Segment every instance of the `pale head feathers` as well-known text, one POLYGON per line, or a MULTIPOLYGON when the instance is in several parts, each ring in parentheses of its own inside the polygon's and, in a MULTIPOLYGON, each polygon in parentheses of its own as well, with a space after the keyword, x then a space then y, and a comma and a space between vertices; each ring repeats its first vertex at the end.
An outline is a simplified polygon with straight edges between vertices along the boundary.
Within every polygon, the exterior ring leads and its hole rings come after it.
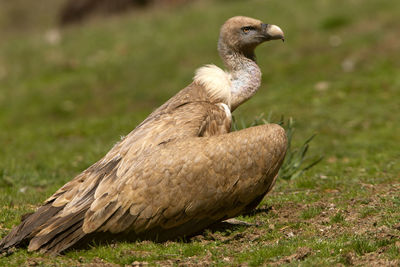
POLYGON ((232 86, 230 78, 230 74, 226 72, 220 68, 214 65, 207 65, 197 69, 194 79, 194 82, 202 86, 206 91, 211 100, 211 101, 215 101, 224 103, 230 107, 231 91, 231 86, 232 86))
POLYGON ((254 50, 255 47, 264 42, 271 40, 284 39, 284 33, 278 26, 270 24, 266 24, 259 20, 247 17, 241 16, 237 16, 229 19, 225 22, 221 28, 220 33, 220 37, 219 42, 226 46, 230 49, 234 51, 243 53, 250 52, 247 50, 254 50))
MULTIPOLYGON (((247 17, 241 16, 237 16, 229 19, 224 23, 220 30, 219 47, 225 47, 233 51, 239 52, 239 51, 243 52, 242 50, 247 48, 243 38, 244 37, 242 30, 243 27, 247 26, 252 27, 258 30, 261 30, 262 22, 259 20, 247 17)), ((253 44, 250 49, 254 49, 253 44)))

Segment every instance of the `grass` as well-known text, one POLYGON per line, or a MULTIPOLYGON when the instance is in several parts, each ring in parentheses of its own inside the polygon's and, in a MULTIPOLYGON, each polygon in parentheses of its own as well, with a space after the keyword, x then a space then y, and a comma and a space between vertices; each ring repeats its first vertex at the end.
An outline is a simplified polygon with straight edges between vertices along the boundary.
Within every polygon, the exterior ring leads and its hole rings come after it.
POLYGON ((313 218, 321 213, 322 209, 319 207, 311 207, 305 210, 301 213, 300 217, 305 220, 313 218))
POLYGON ((333 223, 341 223, 345 221, 345 218, 341 212, 336 213, 335 215, 330 218, 330 222, 333 223))
POLYGON ((190 82, 195 68, 208 63, 222 64, 216 52, 216 42, 220 25, 230 16, 241 14, 259 18, 282 27, 286 34, 286 43, 272 42, 257 49, 258 62, 263 72, 263 84, 258 93, 235 112, 235 117, 251 122, 258 114, 272 112, 271 121, 277 121, 283 116, 296 119, 296 132, 292 140, 293 147, 301 147, 306 139, 316 133, 308 153, 312 156, 324 155, 324 160, 294 179, 279 179, 272 193, 262 201, 260 213, 240 219, 258 223, 258 227, 248 227, 201 235, 188 242, 168 242, 159 244, 146 241, 93 246, 87 250, 72 250, 59 257, 50 257, 20 249, 10 256, 0 258, 0 266, 18 266, 32 264, 70 266, 81 264, 130 264, 134 262, 147 262, 152 265, 207 265, 226 266, 271 264, 317 266, 340 264, 375 265, 400 264, 398 240, 400 233, 396 226, 400 220, 400 168, 398 161, 400 157, 399 113, 400 62, 398 30, 400 26, 400 2, 393 0, 313 1, 201 1, 174 9, 155 9, 107 19, 95 18, 88 23, 60 30, 60 42, 52 43, 46 40, 54 27, 54 9, 49 6, 45 16, 38 16, 48 3, 55 8, 60 2, 47 0, 35 8, 25 1, 17 8, 6 2, 0 4, 2 39, 0 48, 0 236, 4 236, 18 222, 22 214, 31 211, 64 183, 104 155, 121 136, 127 134, 154 109, 190 82), (14 24, 15 9, 20 16, 25 19, 14 24))

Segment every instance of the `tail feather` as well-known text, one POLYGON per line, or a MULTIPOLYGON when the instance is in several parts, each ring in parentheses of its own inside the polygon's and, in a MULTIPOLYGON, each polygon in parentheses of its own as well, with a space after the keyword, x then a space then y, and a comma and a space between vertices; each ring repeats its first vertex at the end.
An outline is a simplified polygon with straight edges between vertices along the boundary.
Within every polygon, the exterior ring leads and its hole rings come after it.
POLYGON ((72 246, 86 235, 82 228, 85 213, 88 207, 86 207, 75 213, 71 213, 62 217, 58 213, 65 207, 54 207, 49 203, 37 209, 38 211, 30 215, 23 220, 20 225, 16 227, 5 237, 0 242, 0 253, 7 252, 12 248, 24 245, 29 242, 28 250, 31 251, 39 250, 46 253, 57 254, 72 246))
POLYGON ((71 246, 86 234, 81 230, 83 222, 86 209, 82 209, 80 212, 68 214, 67 216, 61 217, 55 217, 38 229, 39 231, 31 240, 29 244, 28 250, 32 251, 41 249, 40 250, 44 252, 58 253, 67 248, 71 246), (72 242, 71 236, 79 237, 79 239, 73 238, 74 242, 72 242), (77 236, 76 233, 81 233, 77 236), (56 248, 63 248, 61 250, 56 248))
POLYGON ((82 239, 86 234, 82 229, 82 221, 74 225, 69 228, 69 229, 58 236, 53 240, 52 240, 41 248, 41 251, 46 253, 57 254, 69 248, 82 239))
POLYGON ((57 254, 73 245, 86 235, 82 228, 86 212, 89 208, 90 204, 93 200, 93 196, 96 186, 91 190, 81 197, 78 203, 80 205, 68 210, 68 203, 59 207, 54 207, 53 203, 58 198, 54 198, 42 206, 34 213, 23 218, 21 224, 13 229, 9 234, 0 241, 0 254, 4 252, 8 252, 11 248, 29 244, 28 248, 30 251, 39 250, 49 253, 57 254))
POLYGON ((0 241, 0 253, 6 252, 13 247, 19 246, 28 240, 32 237, 32 233, 39 227, 45 223, 56 214, 64 207, 53 207, 51 204, 53 203, 48 203, 43 206, 39 208, 36 212, 23 218, 21 224, 16 227, 12 229, 10 233, 0 241))

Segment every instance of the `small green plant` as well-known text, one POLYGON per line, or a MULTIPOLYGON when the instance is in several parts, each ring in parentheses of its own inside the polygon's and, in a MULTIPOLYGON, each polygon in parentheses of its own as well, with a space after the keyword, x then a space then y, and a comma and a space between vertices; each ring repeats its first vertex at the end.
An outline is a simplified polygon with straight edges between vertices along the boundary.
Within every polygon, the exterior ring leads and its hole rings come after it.
POLYGON ((330 220, 331 223, 340 223, 345 221, 345 218, 341 212, 338 212, 338 213, 331 217, 330 220))
POLYGON ((286 122, 283 116, 281 118, 278 122, 271 122, 271 112, 266 119, 263 113, 258 116, 249 124, 242 120, 239 122, 233 117, 232 129, 235 131, 259 125, 271 123, 275 123, 281 125, 285 130, 287 135, 288 143, 286 155, 285 159, 279 172, 279 177, 283 179, 288 180, 295 179, 300 176, 305 172, 320 162, 324 158, 320 156, 315 159, 310 159, 306 156, 309 148, 310 143, 315 136, 315 134, 306 139, 300 147, 296 148, 292 147, 292 141, 294 133, 295 127, 295 122, 293 118, 289 118, 286 122))
POLYGON ((323 208, 317 207, 311 207, 308 209, 303 211, 301 215, 301 218, 304 219, 309 219, 313 218, 321 213, 322 209, 323 208))
POLYGON ((374 242, 371 241, 366 238, 357 237, 351 242, 351 246, 354 251, 359 255, 363 255, 366 253, 368 253, 374 251, 376 248, 374 242))
POLYGON ((377 212, 377 210, 375 208, 371 207, 367 207, 363 208, 360 212, 360 218, 365 218, 377 212))
POLYGON ((400 206, 400 197, 396 196, 393 196, 392 199, 393 204, 396 206, 400 206))

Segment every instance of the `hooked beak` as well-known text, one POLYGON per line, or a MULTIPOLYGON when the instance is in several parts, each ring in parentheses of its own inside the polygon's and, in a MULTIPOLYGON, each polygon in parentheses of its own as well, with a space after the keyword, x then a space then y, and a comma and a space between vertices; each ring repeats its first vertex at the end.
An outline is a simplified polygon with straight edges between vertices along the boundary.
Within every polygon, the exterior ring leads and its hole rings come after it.
POLYGON ((270 24, 262 24, 262 28, 264 32, 264 34, 266 41, 273 40, 280 40, 284 41, 284 34, 280 27, 270 24))

